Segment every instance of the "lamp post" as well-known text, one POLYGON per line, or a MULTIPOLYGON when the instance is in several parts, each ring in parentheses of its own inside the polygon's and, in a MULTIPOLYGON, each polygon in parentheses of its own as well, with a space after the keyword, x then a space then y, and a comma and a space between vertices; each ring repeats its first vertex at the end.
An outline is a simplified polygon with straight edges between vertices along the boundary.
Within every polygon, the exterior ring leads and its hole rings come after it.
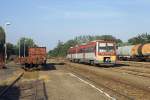
POLYGON ((6 23, 5 24, 5 66, 6 66, 7 54, 7 40, 6 35, 7 37, 6 33, 7 35, 7 26, 12 25, 8 22, 6 23))

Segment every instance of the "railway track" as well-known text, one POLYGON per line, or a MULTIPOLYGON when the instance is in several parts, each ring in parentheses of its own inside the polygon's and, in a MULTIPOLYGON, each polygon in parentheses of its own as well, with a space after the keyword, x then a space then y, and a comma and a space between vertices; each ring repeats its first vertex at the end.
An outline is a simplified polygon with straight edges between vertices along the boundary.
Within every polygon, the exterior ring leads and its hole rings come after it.
POLYGON ((149 62, 144 62, 132 61, 118 61, 122 63, 124 62, 131 63, 136 64, 134 63, 140 64, 144 64, 149 65, 149 62))
POLYGON ((119 61, 119 64, 125 64, 125 66, 134 67, 147 68, 149 68, 150 70, 150 62, 143 62, 129 61, 119 61))
POLYGON ((9 86, 7 86, 0 91, 0 98, 6 95, 6 94, 9 90, 9 89, 15 85, 21 78, 23 76, 24 72, 20 74, 9 86))
POLYGON ((70 71, 76 75, 82 78, 87 80, 88 81, 92 82, 94 84, 104 88, 108 91, 111 91, 112 92, 123 99, 124 100, 134 100, 134 99, 126 95, 116 91, 113 89, 102 84, 98 83, 95 81, 91 79, 90 78, 76 72, 71 70, 67 70, 70 71))
POLYGON ((45 87, 44 81, 42 80, 36 80, 34 81, 21 84, 20 84, 19 88, 20 87, 21 92, 20 99, 35 100, 47 100, 46 92, 45 87))
MULTIPOLYGON (((133 98, 129 97, 129 96, 119 92, 112 88, 98 82, 94 80, 90 77, 84 75, 72 69, 66 69, 69 71, 82 78, 87 80, 88 81, 92 82, 94 84, 103 88, 107 91, 109 91, 113 92, 112 96, 114 94, 118 97, 120 98, 118 100, 121 98, 124 100, 135 100, 133 98)), ((69 64, 69 66, 70 66, 70 65, 69 64)), ((72 65, 71 64, 71 66, 72 66, 72 65)))
POLYGON ((146 72, 139 71, 135 70, 127 69, 128 68, 124 69, 126 68, 122 68, 120 69, 110 70, 112 71, 121 73, 125 73, 138 76, 143 77, 150 78, 150 73, 146 72))
MULTIPOLYGON (((110 68, 102 68, 107 70, 108 69, 108 70, 111 69, 111 71, 118 72, 126 73, 129 74, 143 77, 150 78, 150 64, 148 68, 148 66, 145 66, 145 62, 138 62, 136 63, 132 61, 132 63, 128 66, 127 67, 129 68, 122 67, 124 68, 119 67, 121 68, 111 68, 113 67, 110 68), (141 69, 135 69, 132 67, 137 67, 137 68, 141 67, 141 69), (137 65, 137 63, 139 64, 141 65, 137 65), (141 70, 142 69, 144 70, 141 70)), ((147 61, 146 64, 147 65, 148 65, 147 61)), ((98 66, 97 68, 99 68, 98 66)))
POLYGON ((111 69, 111 71, 118 72, 126 73, 129 74, 143 77, 150 78, 150 64, 147 62, 137 62, 132 61, 128 62, 129 64, 129 66, 126 66, 129 68, 123 68, 125 67, 121 68, 122 67, 118 68, 105 68, 107 69, 111 69), (140 68, 141 69, 134 69, 136 68, 140 68), (133 68, 134 66, 135 68, 133 68))
MULTIPOLYGON (((101 76, 106 78, 104 80, 102 83, 97 81, 100 80, 99 74, 91 70, 87 70, 86 74, 85 71, 84 72, 84 74, 83 71, 82 71, 83 75, 82 73, 81 75, 79 71, 84 70, 84 69, 81 68, 77 69, 73 67, 73 66, 77 66, 75 65, 70 65, 70 64, 67 66, 72 66, 72 67, 72 69, 70 67, 69 70, 74 71, 72 72, 80 76, 93 82, 99 86, 103 86, 102 87, 107 89, 105 90, 109 90, 111 91, 115 94, 117 94, 121 97, 123 97, 127 99, 128 100, 134 100, 136 98, 138 100, 137 98, 138 98, 139 95, 139 97, 140 98, 139 94, 140 96, 141 94, 144 95, 149 93, 150 91, 149 89, 142 87, 134 86, 134 85, 127 82, 122 81, 119 79, 117 79, 113 77, 110 78, 110 77, 101 76), (112 86, 107 84, 107 81, 105 86, 105 82, 103 82, 108 80, 108 81, 113 83, 116 85, 112 86), (121 91, 118 89, 115 88, 120 88, 122 91, 121 91), (125 92, 122 92, 124 91, 125 89, 125 92), (126 87, 124 88, 121 87, 126 87), (130 94, 135 94, 133 95, 130 94), (129 92, 126 92, 127 91, 129 92)), ((90 67, 91 66, 83 65, 82 66, 90 67)), ((149 95, 145 95, 147 96, 149 95)), ((148 98, 150 97, 146 97, 148 98)), ((149 99, 145 99, 147 100, 149 99)), ((96 68, 97 70, 97 67, 96 68)))
POLYGON ((8 86, 7 86, 3 89, 2 90, 1 92, 0 90, 0 100, 47 100, 46 90, 45 88, 45 84, 43 80, 39 80, 37 79, 33 80, 23 81, 24 74, 27 72, 24 72, 22 73, 8 86))
MULTIPOLYGON (((146 62, 135 62, 131 61, 129 62, 128 63, 129 63, 128 66, 117 68, 111 68, 111 71, 118 72, 126 73, 129 74, 143 77, 150 78, 150 63, 146 62)), ((127 63, 127 62, 123 62, 123 63, 127 63)))

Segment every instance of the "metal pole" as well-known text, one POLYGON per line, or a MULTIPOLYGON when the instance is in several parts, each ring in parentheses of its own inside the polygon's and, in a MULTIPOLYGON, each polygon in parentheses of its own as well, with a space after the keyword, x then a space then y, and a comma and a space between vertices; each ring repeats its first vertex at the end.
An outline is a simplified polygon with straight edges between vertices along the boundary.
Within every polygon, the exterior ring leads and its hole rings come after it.
POLYGON ((5 61, 4 62, 6 67, 6 65, 7 61, 6 63, 7 57, 7 49, 6 36, 7 32, 6 29, 7 25, 5 23, 5 45, 4 43, 5 47, 5 61))
POLYGON ((5 22, 5 62, 4 60, 5 64, 6 67, 7 59, 7 37, 6 39, 7 35, 7 26, 11 25, 10 24, 8 21, 6 24, 5 22))

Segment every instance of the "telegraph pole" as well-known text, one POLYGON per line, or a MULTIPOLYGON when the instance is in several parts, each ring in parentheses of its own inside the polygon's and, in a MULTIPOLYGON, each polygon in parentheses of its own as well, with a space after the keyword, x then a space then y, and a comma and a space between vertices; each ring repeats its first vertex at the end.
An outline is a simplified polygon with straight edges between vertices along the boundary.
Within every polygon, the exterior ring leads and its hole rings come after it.
POLYGON ((12 25, 8 22, 6 23, 5 24, 5 59, 4 63, 5 61, 5 67, 6 65, 7 61, 6 63, 7 59, 7 26, 12 25))

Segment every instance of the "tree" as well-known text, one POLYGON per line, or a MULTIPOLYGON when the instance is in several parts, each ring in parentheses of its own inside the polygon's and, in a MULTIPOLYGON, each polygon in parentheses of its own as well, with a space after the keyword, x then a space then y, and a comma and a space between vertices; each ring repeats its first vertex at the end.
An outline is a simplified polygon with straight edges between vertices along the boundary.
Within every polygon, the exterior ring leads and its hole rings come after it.
MULTIPOLYGON (((19 45, 20 45, 20 54, 21 56, 24 56, 24 47, 25 47, 25 56, 28 56, 28 48, 30 48, 30 47, 37 47, 37 45, 35 44, 35 42, 33 41, 33 39, 30 38, 23 37, 18 41, 17 46, 18 49, 19 49, 19 45)), ((19 50, 18 51, 19 51, 19 50)))
POLYGON ((111 35, 103 35, 99 36, 99 35, 94 36, 89 35, 85 36, 79 36, 74 39, 76 41, 77 41, 78 44, 86 43, 94 40, 101 40, 114 41, 117 43, 121 43, 123 42, 119 39, 118 39, 111 35))
POLYGON ((133 45, 139 44, 150 43, 150 34, 146 33, 142 33, 144 34, 140 34, 137 36, 129 39, 128 42, 129 43, 133 45))
POLYGON ((116 41, 117 43, 121 43, 123 42, 119 39, 116 39, 116 38, 110 35, 106 35, 98 36, 84 35, 86 36, 80 36, 73 38, 75 39, 68 40, 68 41, 64 43, 60 41, 59 41, 57 45, 54 49, 49 51, 49 56, 57 57, 58 56, 63 56, 63 57, 67 55, 67 52, 70 47, 74 47, 76 45, 80 45, 84 43, 87 43, 94 40, 98 40, 102 39, 103 40, 107 40, 116 41))
POLYGON ((16 46, 11 43, 7 43, 7 54, 8 60, 10 56, 13 55, 17 55, 17 50, 18 50, 16 46))
POLYGON ((0 29, 0 53, 3 53, 4 55, 4 50, 5 38, 5 32, 3 28, 1 26, 0 29))
POLYGON ((64 52, 65 54, 64 49, 64 43, 60 41, 58 41, 58 43, 56 47, 52 50, 49 51, 49 56, 56 56, 54 57, 60 56, 64 56, 65 55, 64 52))

